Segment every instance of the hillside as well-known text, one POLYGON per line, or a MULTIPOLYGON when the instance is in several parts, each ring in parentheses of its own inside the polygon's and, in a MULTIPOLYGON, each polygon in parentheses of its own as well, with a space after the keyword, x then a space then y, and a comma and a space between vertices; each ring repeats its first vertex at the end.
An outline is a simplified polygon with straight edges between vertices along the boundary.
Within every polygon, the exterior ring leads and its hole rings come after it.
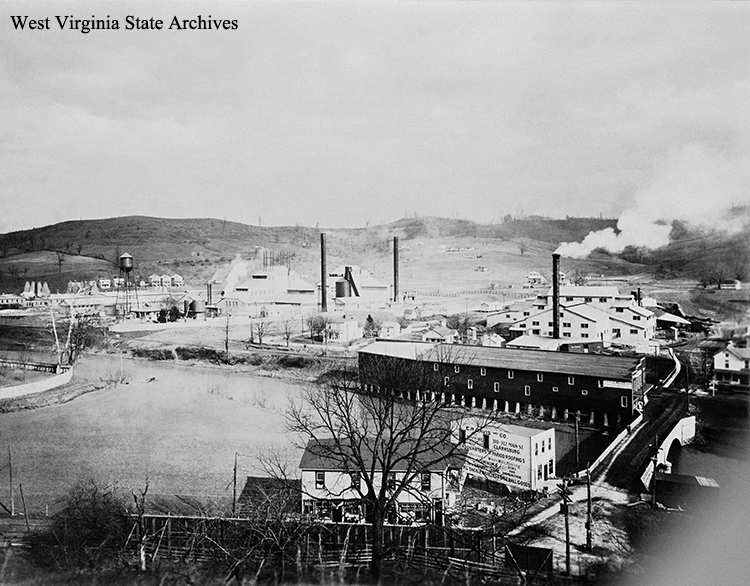
MULTIPOLYGON (((224 278, 238 255, 256 268, 262 267, 264 255, 288 259, 292 268, 315 282, 319 273, 319 233, 324 230, 328 236, 329 268, 341 264, 356 264, 370 269, 381 282, 390 283, 392 274, 391 241, 394 236, 400 237, 402 289, 457 291, 487 288, 492 283, 520 283, 531 269, 549 273, 550 255, 560 242, 582 239, 589 231, 616 225, 616 220, 587 218, 547 219, 543 218, 509 219, 499 224, 482 224, 464 220, 430 217, 406 218, 390 224, 354 229, 255 226, 214 219, 174 219, 130 216, 100 220, 79 220, 0 235, 0 292, 20 291, 25 280, 47 280, 52 291, 63 290, 69 280, 93 278, 117 272, 115 261, 123 251, 133 255, 135 277, 144 278, 153 273, 180 273, 189 287, 200 287, 211 278, 224 278), (467 249, 462 252, 444 252, 450 248, 467 249), (61 253, 64 261, 57 263, 61 253)), ((612 275, 634 274, 642 271, 642 266, 612 256, 575 261, 564 259, 563 270, 612 275)))

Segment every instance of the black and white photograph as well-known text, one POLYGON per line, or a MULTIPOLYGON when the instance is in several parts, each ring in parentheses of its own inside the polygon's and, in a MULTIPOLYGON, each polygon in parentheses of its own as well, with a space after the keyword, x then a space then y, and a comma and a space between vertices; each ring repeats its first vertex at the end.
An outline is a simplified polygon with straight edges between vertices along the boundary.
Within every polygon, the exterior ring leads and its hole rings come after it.
POLYGON ((0 584, 12 586, 254 586, 268 585, 497 586, 685 586, 750 584, 750 1, 196 0, 0 0, 0 584))

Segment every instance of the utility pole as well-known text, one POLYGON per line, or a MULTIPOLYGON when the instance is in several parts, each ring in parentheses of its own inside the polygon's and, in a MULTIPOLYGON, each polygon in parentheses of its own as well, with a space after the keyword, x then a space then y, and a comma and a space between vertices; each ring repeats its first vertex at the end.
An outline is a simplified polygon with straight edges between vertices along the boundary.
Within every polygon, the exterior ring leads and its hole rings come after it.
POLYGON ((13 482, 12 459, 11 446, 9 443, 8 448, 8 459, 9 475, 10 495, 11 517, 15 515, 14 498, 13 482))
POLYGON ((561 511, 565 517, 566 552, 566 575, 570 575, 571 571, 570 550, 570 537, 569 518, 570 492, 567 486, 567 479, 564 478, 559 486, 558 491, 564 501, 561 504, 561 511))
POLYGON ((578 425, 581 421, 581 412, 576 410, 576 476, 578 476, 578 472, 581 468, 581 451, 579 447, 578 430, 578 425))
POLYGON ((587 538, 586 547, 589 552, 592 548, 592 509, 591 486, 590 466, 587 461, 587 509, 586 532, 587 538))
POLYGON ((232 509, 232 513, 233 517, 236 516, 236 500, 237 478, 237 459, 239 453, 235 452, 233 474, 233 494, 232 509))
POLYGON ((654 442, 648 446, 650 450, 652 455, 651 460, 653 464, 652 483, 651 506, 656 508, 656 477, 658 457, 659 448, 658 445, 658 434, 655 434, 654 442))

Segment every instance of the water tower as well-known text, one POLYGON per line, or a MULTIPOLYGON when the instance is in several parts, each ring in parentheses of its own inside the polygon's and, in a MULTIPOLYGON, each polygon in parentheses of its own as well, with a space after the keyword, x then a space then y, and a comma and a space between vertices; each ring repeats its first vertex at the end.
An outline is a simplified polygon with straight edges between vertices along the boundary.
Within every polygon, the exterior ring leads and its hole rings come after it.
POLYGON ((134 293, 137 303, 137 288, 135 284, 131 279, 131 275, 133 267, 133 258, 129 253, 124 253, 118 258, 119 266, 119 274, 118 299, 121 287, 123 290, 123 300, 121 305, 117 302, 117 306, 122 311, 122 315, 126 316, 129 315, 131 308, 131 294, 134 293))

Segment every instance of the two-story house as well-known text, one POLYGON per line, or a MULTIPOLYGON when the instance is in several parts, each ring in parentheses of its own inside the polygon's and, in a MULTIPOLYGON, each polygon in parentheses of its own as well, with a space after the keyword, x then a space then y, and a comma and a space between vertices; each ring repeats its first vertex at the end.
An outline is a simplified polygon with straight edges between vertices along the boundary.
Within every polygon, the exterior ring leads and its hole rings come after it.
POLYGON ((716 387, 721 390, 744 391, 750 391, 750 348, 740 348, 731 343, 721 352, 717 353, 714 357, 714 379, 716 387))

